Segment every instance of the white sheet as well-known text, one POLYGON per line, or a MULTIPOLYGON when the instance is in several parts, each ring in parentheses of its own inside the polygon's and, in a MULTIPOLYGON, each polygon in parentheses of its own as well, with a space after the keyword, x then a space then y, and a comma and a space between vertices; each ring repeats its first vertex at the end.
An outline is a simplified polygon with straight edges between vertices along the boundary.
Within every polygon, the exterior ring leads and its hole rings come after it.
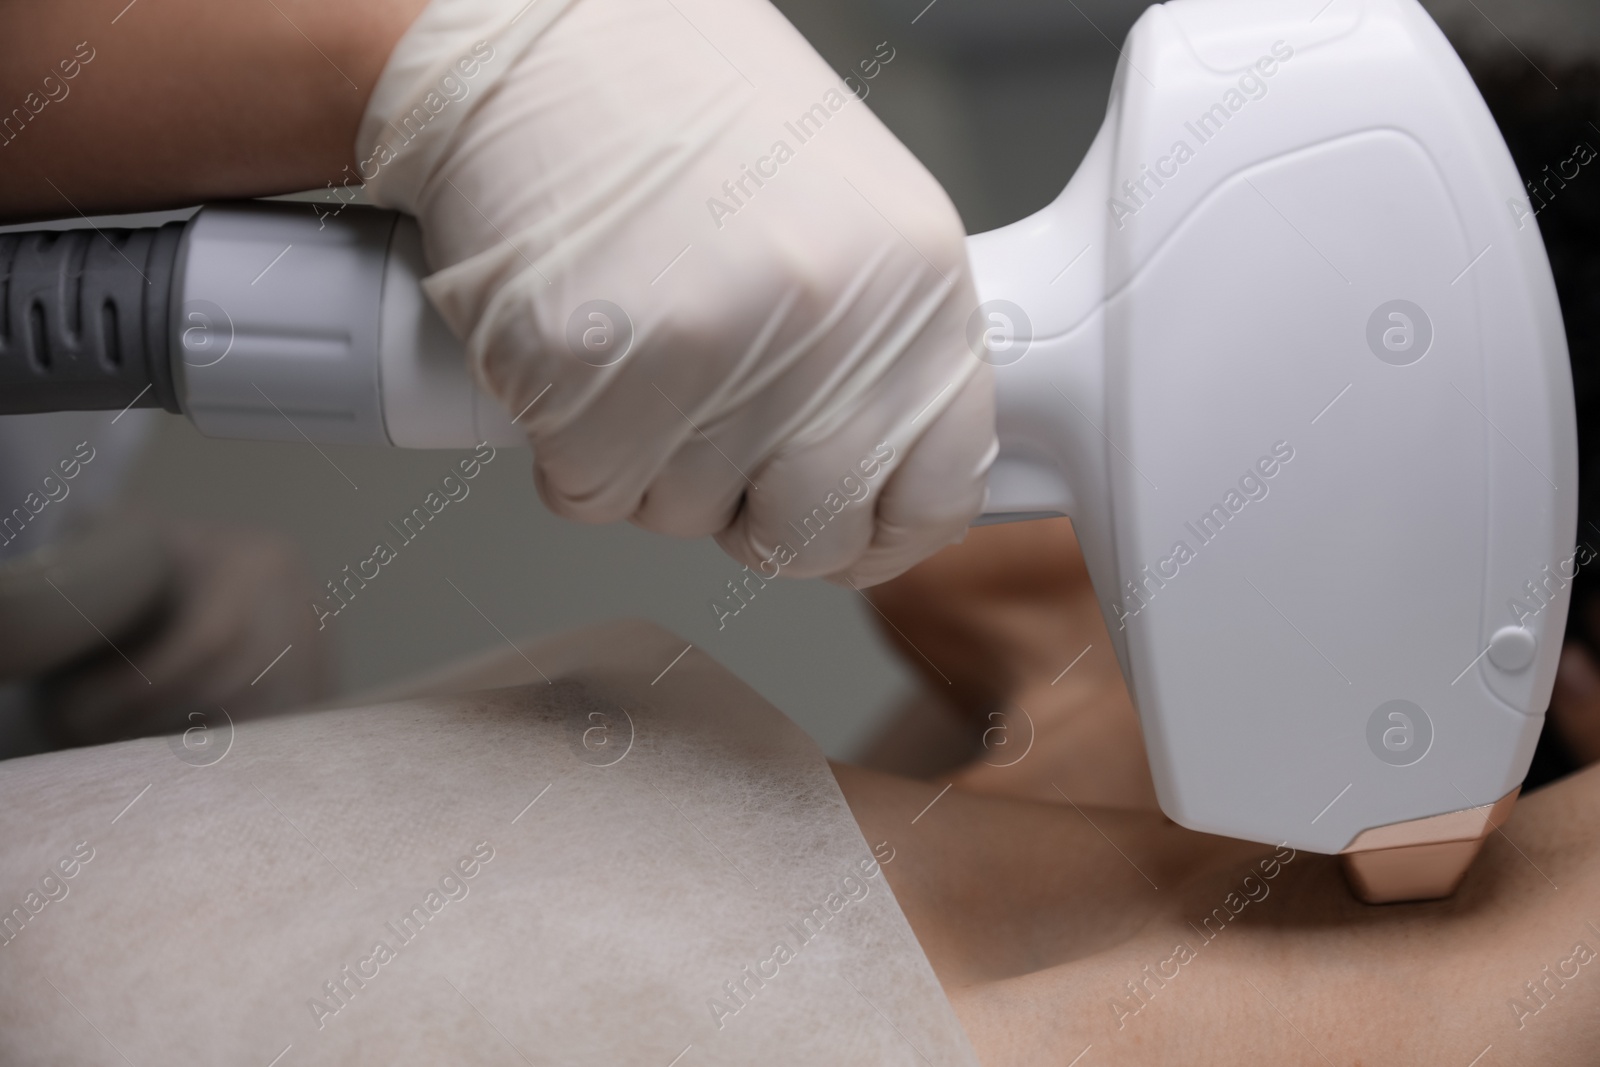
POLYGON ((247 724, 192 737, 189 751, 161 738, 0 763, 0 907, 26 913, 0 949, 0 1063, 328 1063, 635 1064, 659 1067, 717 1064, 975 1065, 976 1058, 817 748, 789 720, 702 653, 649 623, 618 623, 538 643, 442 673, 414 693, 527 682, 470 696, 431 696, 247 724))

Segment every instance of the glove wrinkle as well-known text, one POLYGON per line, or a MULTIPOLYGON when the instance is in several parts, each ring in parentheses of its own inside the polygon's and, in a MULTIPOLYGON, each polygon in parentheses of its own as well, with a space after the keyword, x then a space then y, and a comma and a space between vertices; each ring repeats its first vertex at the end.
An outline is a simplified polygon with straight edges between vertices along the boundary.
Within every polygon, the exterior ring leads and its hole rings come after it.
POLYGON ((361 124, 358 152, 418 125, 412 111, 480 40, 494 49, 463 95, 439 106, 370 183, 375 200, 419 215, 430 269, 424 289, 465 345, 472 376, 524 426, 535 452, 534 485, 554 512, 585 521, 629 520, 646 529, 687 536, 711 535, 740 561, 757 565, 783 549, 783 574, 891 576, 956 536, 979 507, 994 434, 991 374, 968 350, 965 327, 977 304, 959 218, 936 182, 766 0, 539 0, 432 0, 394 51, 361 124), (629 340, 614 362, 596 367, 570 338, 593 323, 629 340), (593 300, 615 305, 595 321, 593 300))
POLYGON ((480 40, 494 47, 494 56, 472 80, 471 94, 461 102, 467 107, 446 106, 373 177, 361 174, 374 203, 419 215, 417 192, 438 167, 452 137, 527 51, 578 0, 540 0, 519 10, 493 0, 432 0, 395 48, 369 99, 356 139, 357 159, 371 159, 385 127, 396 128, 392 116, 411 115, 440 84, 480 40))
MULTIPOLYGON (((710 436, 718 430, 727 430, 737 419, 746 404, 754 402, 771 379, 789 368, 805 350, 799 345, 773 355, 769 354, 776 337, 789 320, 800 298, 798 286, 790 286, 783 293, 738 362, 724 381, 696 410, 695 421, 710 436)), ((757 453, 764 460, 765 448, 757 453)))
POLYGON ((875 314, 861 327, 862 334, 847 359, 840 364, 841 380, 831 391, 830 408, 793 435, 799 443, 811 442, 838 432, 854 415, 870 394, 891 371, 947 297, 951 287, 947 284, 934 286, 910 313, 905 310, 923 281, 922 273, 919 268, 881 301, 875 314))
MULTIPOLYGON (((878 247, 862 264, 840 295, 824 315, 776 357, 766 362, 765 366, 755 368, 742 389, 729 397, 727 403, 730 408, 740 408, 773 385, 779 377, 788 372, 820 345, 822 339, 839 327, 851 310, 856 307, 864 290, 870 285, 887 258, 890 248, 885 244, 878 247)), ((795 414, 791 424, 806 422, 805 412, 795 414)), ((821 402, 826 399, 819 390, 812 402, 821 402)), ((798 299, 800 291, 797 285, 793 290, 793 296, 798 299)), ((826 382, 821 388, 825 390, 830 387, 826 382)))
MULTIPOLYGON (((610 160, 603 179, 587 181, 572 202, 560 205, 557 191, 579 183, 561 180, 592 167, 592 159, 568 162, 518 191, 525 198, 546 203, 546 213, 512 231, 490 220, 490 230, 479 236, 489 242, 484 248, 425 279, 422 285, 458 336, 468 339, 469 361, 481 360, 481 333, 504 313, 505 304, 523 292, 542 293, 639 212, 649 211, 651 197, 693 163, 738 116, 743 104, 710 94, 690 116, 689 124, 680 134, 641 140, 637 131, 622 131, 602 143, 593 156, 610 160), (624 153, 610 149, 631 143, 637 146, 624 153), (471 299, 487 296, 487 305, 471 299)), ((466 197, 442 173, 433 185, 434 194, 466 197)), ((565 321, 549 323, 545 330, 558 336, 565 321)), ((480 208, 466 200, 475 213, 480 208)))

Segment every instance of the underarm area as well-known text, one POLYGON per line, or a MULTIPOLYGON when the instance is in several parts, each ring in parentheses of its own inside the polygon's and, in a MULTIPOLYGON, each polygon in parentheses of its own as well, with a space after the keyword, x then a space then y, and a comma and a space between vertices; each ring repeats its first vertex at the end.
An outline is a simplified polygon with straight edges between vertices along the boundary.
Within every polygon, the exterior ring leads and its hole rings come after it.
POLYGON ((1158 816, 947 794, 909 825, 939 788, 840 768, 840 780, 869 838, 898 825, 900 846, 886 871, 985 1065, 1068 1062, 1085 1050, 1100 1064, 1386 1063, 1466 1065, 1492 1047, 1480 1063, 1592 1064, 1600 1023, 1600 768, 1593 767, 1524 798, 1503 830, 1493 835, 1456 896, 1436 903, 1370 906, 1351 897, 1334 858, 1213 838, 1176 828, 1158 816))

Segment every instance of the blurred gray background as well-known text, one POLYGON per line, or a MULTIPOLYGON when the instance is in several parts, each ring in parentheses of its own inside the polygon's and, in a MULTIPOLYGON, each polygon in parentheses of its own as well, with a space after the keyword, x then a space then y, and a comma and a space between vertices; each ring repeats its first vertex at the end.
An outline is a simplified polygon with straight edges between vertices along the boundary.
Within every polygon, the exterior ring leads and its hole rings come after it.
MULTIPOLYGON (((367 688, 501 642, 494 628, 518 638, 624 615, 652 618, 719 659, 803 725, 832 756, 848 756, 868 739, 912 679, 878 639, 869 607, 857 593, 816 582, 771 584, 720 632, 709 603, 740 570, 708 542, 680 543, 626 526, 584 528, 556 519, 541 506, 532 489, 528 453, 503 451, 473 484, 469 499, 450 508, 332 623, 344 692, 367 688)), ((1062 189, 1099 126, 1122 38, 1146 4, 1137 0, 823 0, 779 0, 778 5, 842 75, 886 41, 896 56, 870 84, 867 102, 944 183, 971 233, 1003 225, 1042 207, 1062 189)), ((462 454, 329 446, 326 458, 309 445, 207 441, 180 417, 158 415, 154 432, 133 463, 126 501, 158 511, 251 524, 282 532, 300 545, 319 581, 364 557, 385 533, 385 522, 415 507, 462 454)), ((1600 33, 1600 5, 1589 0, 1436 0, 1429 8, 1459 36, 1544 50, 1592 49, 1600 33)))

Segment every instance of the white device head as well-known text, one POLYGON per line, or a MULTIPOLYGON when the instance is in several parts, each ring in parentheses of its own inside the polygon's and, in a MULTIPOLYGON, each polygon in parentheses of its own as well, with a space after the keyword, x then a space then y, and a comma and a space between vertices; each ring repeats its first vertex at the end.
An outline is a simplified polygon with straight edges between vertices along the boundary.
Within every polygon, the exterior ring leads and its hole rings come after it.
POLYGON ((1191 828, 1330 854, 1378 828, 1389 845, 1439 841, 1437 821, 1409 837, 1397 825, 1493 804, 1514 793, 1528 767, 1554 679, 1573 571, 1577 473, 1573 399, 1563 326, 1545 251, 1503 139, 1458 57, 1415 0, 1179 0, 1149 9, 1128 37, 1104 127, 1064 194, 1037 215, 970 241, 990 359, 998 368, 1001 456, 991 477, 990 512, 1071 515, 1142 722, 1162 810, 1191 828))

